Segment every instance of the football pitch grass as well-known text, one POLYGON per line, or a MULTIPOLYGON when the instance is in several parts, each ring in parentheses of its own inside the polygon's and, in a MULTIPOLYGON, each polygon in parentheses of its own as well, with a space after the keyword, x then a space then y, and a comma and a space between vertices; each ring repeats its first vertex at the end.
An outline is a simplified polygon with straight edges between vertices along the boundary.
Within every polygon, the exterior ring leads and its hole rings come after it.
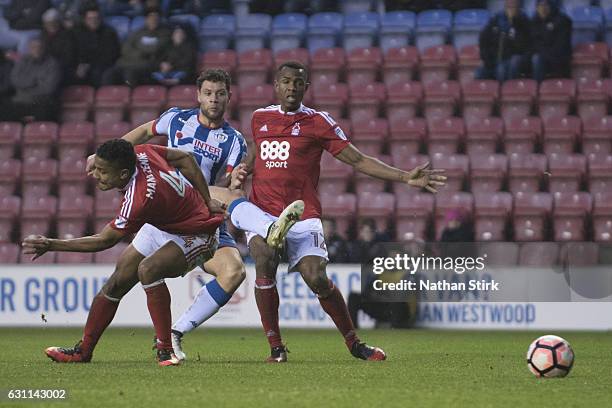
POLYGON ((153 329, 109 329, 102 338, 91 364, 60 364, 52 362, 42 353, 45 346, 72 346, 81 335, 81 329, 32 329, 2 328, 0 333, 0 387, 5 395, 8 389, 66 389, 68 400, 57 402, 9 402, 3 397, 0 406, 113 407, 353 407, 559 407, 612 407, 612 333, 554 332, 571 342, 576 355, 574 368, 568 377, 561 379, 536 379, 526 368, 525 355, 529 342, 545 332, 494 332, 407 330, 382 330, 360 331, 362 339, 385 349, 389 357, 386 362, 363 362, 350 356, 337 333, 332 330, 284 330, 284 337, 291 352, 287 364, 264 364, 268 351, 262 332, 256 329, 200 329, 187 336, 184 345, 189 360, 179 367, 157 367, 151 348, 153 329))

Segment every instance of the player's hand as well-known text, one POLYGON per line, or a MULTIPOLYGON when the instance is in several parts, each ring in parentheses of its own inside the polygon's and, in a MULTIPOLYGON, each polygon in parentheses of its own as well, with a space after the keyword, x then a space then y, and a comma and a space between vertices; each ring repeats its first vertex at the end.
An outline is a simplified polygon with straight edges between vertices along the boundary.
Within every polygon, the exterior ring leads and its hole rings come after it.
POLYGON ((430 163, 428 162, 420 166, 419 166, 408 172, 408 184, 415 187, 424 188, 433 193, 437 193, 437 187, 444 186, 445 184, 446 176, 440 175, 446 170, 440 169, 429 169, 430 163))
POLYGON ((247 168, 246 164, 241 163, 234 168, 231 174, 231 180, 229 188, 231 190, 240 189, 245 182, 248 175, 247 168))
POLYGON ((93 176, 93 172, 95 168, 94 162, 95 160, 96 155, 95 154, 91 154, 93 155, 88 156, 86 164, 86 172, 88 176, 93 176))
POLYGON ((51 243, 49 238, 39 235, 31 235, 26 237, 22 243, 23 253, 25 254, 34 255, 31 259, 32 261, 38 258, 48 251, 50 247, 51 243))
POLYGON ((211 199, 208 205, 211 214, 222 214, 226 215, 227 205, 224 203, 215 199, 211 199))

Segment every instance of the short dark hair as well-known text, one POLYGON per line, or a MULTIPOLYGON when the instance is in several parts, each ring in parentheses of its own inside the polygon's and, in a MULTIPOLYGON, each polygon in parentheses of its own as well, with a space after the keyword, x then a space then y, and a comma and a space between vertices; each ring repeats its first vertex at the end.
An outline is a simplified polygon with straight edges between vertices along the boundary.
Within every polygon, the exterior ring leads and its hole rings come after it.
POLYGON ((228 72, 222 69, 216 69, 207 69, 201 72, 196 81, 198 92, 201 88, 203 82, 207 81, 212 82, 221 82, 225 83, 226 89, 229 93, 231 86, 231 78, 228 72))
POLYGON ((111 139, 99 146, 96 151, 96 156, 104 160, 112 163, 121 169, 127 169, 131 172, 134 171, 136 164, 136 155, 133 147, 131 143, 123 139, 111 139))
POLYGON ((305 81, 308 82, 308 71, 306 66, 302 63, 298 61, 286 61, 278 66, 277 71, 277 75, 281 72, 283 68, 289 68, 297 70, 303 70, 303 71, 305 75, 305 81))

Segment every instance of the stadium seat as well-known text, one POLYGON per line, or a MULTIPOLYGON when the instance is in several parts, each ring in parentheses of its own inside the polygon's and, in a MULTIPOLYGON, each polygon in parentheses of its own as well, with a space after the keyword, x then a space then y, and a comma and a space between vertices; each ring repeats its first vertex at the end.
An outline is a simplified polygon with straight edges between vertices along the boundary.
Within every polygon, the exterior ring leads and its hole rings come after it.
POLYGON ((594 117, 584 121, 582 137, 582 150, 585 155, 594 154, 612 154, 612 141, 609 136, 612 132, 612 116, 604 116, 602 117, 594 117))
POLYGON ((541 120, 537 117, 520 117, 518 118, 506 119, 504 124, 505 130, 505 134, 503 140, 504 149, 507 154, 517 153, 522 154, 527 154, 535 151, 535 146, 538 145, 540 140, 541 140, 542 128, 541 120))
POLYGON ((386 142, 389 132, 389 126, 387 120, 383 118, 368 118, 363 116, 361 117, 357 117, 351 120, 351 128, 353 129, 351 135, 351 141, 357 142, 364 141, 371 142, 382 146, 386 142))
POLYGON ((594 197, 594 202, 592 216, 593 223, 594 241, 599 242, 604 242, 608 243, 612 242, 612 192, 608 191, 595 194, 594 197))
MULTIPOLYGON (((307 67, 311 66, 310 65, 310 55, 307 49, 303 48, 299 48, 295 47, 297 48, 286 49, 274 52, 273 59, 273 69, 281 65, 279 64, 289 61, 296 61, 300 62, 307 67)), ((312 72, 311 74, 311 83, 312 81, 312 72)))
POLYGON ((564 116, 569 115, 570 107, 574 102, 576 95, 576 82, 571 79, 547 79, 542 82, 539 87, 539 104, 538 108, 540 117, 545 120, 551 117, 560 116, 564 116))
POLYGON ((131 125, 127 122, 117 121, 119 122, 107 123, 95 123, 95 134, 94 143, 96 147, 108 140, 116 138, 120 138, 124 135, 131 130, 131 125))
POLYGON ((383 81, 388 88, 411 81, 414 77, 419 65, 419 56, 417 47, 407 46, 396 48, 391 48, 385 51, 382 71, 383 69, 383 81))
POLYGON ((105 17, 104 22, 115 30, 119 38, 122 42, 126 39, 130 31, 130 17, 124 16, 114 15, 116 16, 109 16, 105 17))
POLYGON ((172 14, 168 19, 168 23, 172 26, 180 26, 184 29, 191 35, 196 35, 198 32, 201 24, 201 20, 197 15, 191 14, 172 14))
POLYGON ((543 182, 545 173, 547 170, 547 160, 546 156, 540 154, 524 153, 512 153, 509 158, 509 180, 508 184, 510 192, 516 193, 521 192, 535 192, 539 191, 543 182))
POLYGON ((495 153, 502 137, 504 131, 503 126, 503 121, 497 117, 487 117, 479 121, 469 122, 466 125, 466 134, 465 138, 466 142, 466 152, 468 155, 479 154, 491 154, 495 153))
POLYGON ((463 119, 455 117, 451 117, 443 119, 439 119, 428 121, 427 151, 431 155, 436 153, 451 154, 457 153, 464 140, 465 130, 463 119))
POLYGON ((443 80, 439 81, 426 83, 424 87, 424 116, 428 121, 432 121, 441 119, 450 118, 458 109, 458 104, 461 99, 461 91, 459 82, 443 80))
POLYGON ((596 80, 602 78, 603 68, 607 66, 609 58, 607 44, 603 43, 589 43, 585 44, 579 44, 574 47, 572 58, 572 77, 577 80, 583 78, 596 80))
POLYGON ((49 194, 56 179, 58 174, 58 164, 56 160, 52 159, 42 159, 35 157, 28 157, 23 161, 22 194, 24 200, 28 200, 37 196, 49 194))
POLYGON ((58 190, 60 197, 71 196, 75 194, 79 194, 81 195, 86 194, 88 185, 90 180, 87 175, 85 170, 86 166, 86 157, 81 157, 70 161, 61 161, 59 167, 58 190))
MULTIPOLYGON (((382 193, 386 190, 387 182, 383 180, 372 177, 360 172, 355 173, 354 181, 355 191, 358 196, 365 192, 372 193, 382 193)), ((384 155, 376 154, 375 157, 379 160, 389 165, 393 164, 392 163, 392 157, 384 155)), ((363 146, 362 147, 362 142, 357 142, 356 146, 361 150, 363 146)))
POLYGON ((307 16, 299 13, 286 13, 277 15, 273 18, 272 25, 271 41, 270 48, 275 53, 279 51, 296 48, 300 47, 306 31, 307 23, 307 16))
POLYGON ((379 25, 379 14, 372 12, 365 11, 363 12, 355 12, 344 14, 343 39, 343 48, 349 53, 358 48, 372 47, 378 35, 379 25))
POLYGON ((94 139, 94 127, 92 123, 88 122, 68 122, 61 125, 59 129, 58 144, 58 155, 60 162, 69 161, 73 161, 80 158, 86 158, 90 149, 90 147, 94 139))
POLYGON ((339 118, 344 116, 345 106, 347 103, 349 94, 347 85, 342 83, 318 83, 313 85, 313 100, 315 105, 318 110, 328 112, 333 118, 339 118))
POLYGON ((493 116, 493 112, 499 97, 499 85, 498 81, 490 80, 478 80, 462 84, 463 104, 463 116, 467 126, 473 123, 481 123, 483 119, 493 116))
POLYGON ((31 157, 41 159, 50 157, 57 140, 58 132, 58 125, 53 122, 42 122, 32 122, 25 125, 23 132, 23 139, 21 149, 23 159, 31 157))
POLYGON ((521 244, 519 254, 519 264, 523 266, 540 267, 551 267, 559 264, 559 244, 552 242, 526 242, 521 244))
POLYGON ((85 85, 74 85, 63 89, 61 100, 61 119, 63 122, 76 121, 88 121, 89 113, 94 103, 95 91, 93 87, 85 85))
POLYGON ((13 195, 4 194, 0 196, 0 242, 12 242, 13 233, 18 223, 21 207, 21 198, 13 195))
POLYGON ((345 14, 370 11, 372 7, 372 2, 369 0, 342 0, 338 2, 342 13, 345 14))
POLYGON ((552 195, 547 193, 533 192, 519 192, 514 194, 514 212, 513 219, 514 241, 545 241, 548 237, 549 217, 552 210, 552 195))
POLYGON ((420 82, 416 81, 411 81, 391 85, 387 85, 386 116, 390 122, 404 120, 410 118, 414 118, 420 110, 423 97, 423 88, 420 82))
POLYGON ((508 170, 508 161, 507 156, 500 154, 474 154, 469 156, 470 162, 470 191, 475 192, 496 192, 502 190, 508 170))
POLYGON ((250 49, 250 50, 240 53, 238 57, 238 65, 236 71, 237 82, 241 90, 249 87, 267 83, 272 61, 272 52, 268 49, 250 49))
POLYGON ((89 264, 93 263, 94 253, 70 252, 58 252, 56 256, 56 264, 89 264))
POLYGON ((452 13, 447 10, 428 10, 420 12, 417 16, 417 23, 415 41, 417 48, 422 52, 428 48, 445 44, 449 35, 452 24, 452 13))
POLYGON ((0 197, 8 196, 16 193, 16 189, 19 184, 21 176, 21 172, 22 164, 20 160, 16 159, 8 158, 9 159, 0 160, 0 197))
POLYGON ((97 123, 112 123, 122 121, 124 117, 124 112, 126 107, 130 102, 131 89, 126 86, 114 86, 102 86, 97 90, 96 95, 94 114, 94 121, 97 123))
POLYGON ((464 84, 474 80, 474 74, 476 70, 481 64, 479 49, 477 45, 463 46, 458 52, 458 65, 457 72, 458 79, 461 84, 464 84))
POLYGON ((562 117, 549 117, 544 120, 543 148, 544 154, 559 153, 571 153, 574 151, 578 138, 581 133, 581 123, 580 118, 573 116, 564 116, 562 117))
POLYGON ((128 246, 129 244, 125 242, 120 242, 112 247, 106 250, 100 252, 94 253, 94 262, 100 264, 116 264, 118 259, 123 252, 128 246))
POLYGON ((157 118, 166 104, 167 95, 167 91, 166 87, 159 85, 142 85, 134 88, 132 95, 132 99, 129 111, 131 122, 139 125, 148 122, 157 118))
POLYGON ((216 68, 220 68, 226 70, 233 78, 238 61, 237 53, 232 50, 228 49, 226 50, 214 50, 205 52, 201 57, 200 62, 200 67, 203 71, 205 69, 216 68))
POLYGON ((580 191, 581 187, 587 168, 585 155, 579 154, 571 154, 553 153, 548 156, 548 167, 549 171, 548 178, 548 191, 553 192, 573 192, 580 191))
POLYGON ((576 7, 570 10, 569 11, 569 15, 572 20, 572 26, 573 30, 572 35, 572 44, 575 46, 579 44, 588 43, 596 41, 601 37, 603 30, 604 17, 602 10, 598 7, 590 7, 576 7))
POLYGON ((93 213, 93 197, 85 195, 80 195, 70 196, 60 196, 59 200, 57 216, 57 234, 59 238, 76 237, 85 235, 89 218, 93 213))
POLYGON ((475 221, 475 241, 506 241, 509 217, 512 213, 513 202, 513 198, 511 194, 506 192, 482 192, 478 193, 474 193, 475 221))
POLYGON ((594 154, 589 157, 588 166, 588 189, 592 194, 601 193, 612 192, 612 154, 594 154))
POLYGON ((347 231, 357 210, 357 200, 356 195, 349 193, 338 193, 336 192, 332 194, 321 194, 320 199, 321 199, 322 211, 324 217, 330 217, 335 219, 336 221, 338 233, 345 238, 347 238, 347 231))
POLYGON ((318 187, 318 191, 320 195, 329 194, 337 194, 346 192, 348 188, 348 184, 353 175, 353 168, 333 157, 331 154, 323 153, 321 160, 321 169, 318 187))
POLYGON ((512 242, 487 242, 477 245, 477 256, 484 257, 486 253, 486 266, 513 266, 518 264, 519 258, 519 244, 512 242))
POLYGON ((472 193, 460 192, 441 191, 435 195, 435 240, 439 240, 445 225, 444 221, 446 213, 450 210, 460 208, 464 210, 471 215, 474 213, 474 199, 472 193))
POLYGON ((409 156, 418 154, 424 142, 427 133, 426 122, 421 118, 405 118, 398 117, 393 119, 389 119, 389 150, 394 158, 393 162, 396 163, 396 157, 399 162, 404 158, 409 156))
POLYGON ((237 53, 241 53, 248 50, 265 48, 270 32, 272 20, 271 16, 266 14, 253 13, 251 14, 237 16, 236 21, 236 30, 234 33, 234 47, 237 53))
POLYGON ((22 201, 21 222, 21 229, 20 240, 21 240, 30 235, 42 235, 49 236, 51 229, 52 222, 54 221, 57 205, 57 198, 52 196, 43 196, 30 199, 25 199, 22 201))
POLYGON ((343 26, 343 15, 333 12, 322 12, 311 15, 308 22, 307 46, 311 54, 322 48, 331 48, 336 47, 339 34, 343 26))
POLYGON ((489 20, 490 16, 488 10, 482 9, 467 9, 456 12, 454 16, 453 33, 453 44, 456 49, 460 49, 465 46, 470 45, 477 45, 479 42, 479 37, 480 33, 489 20))
POLYGON ((599 119, 607 114, 609 99, 608 90, 611 89, 610 84, 610 80, 594 79, 588 79, 584 78, 578 81, 577 110, 578 115, 584 121, 595 118, 599 119))
POLYGON ((396 217, 395 222, 396 238, 399 242, 404 239, 406 233, 412 233, 415 237, 426 241, 431 223, 434 207, 434 195, 428 193, 404 191, 396 194, 396 217))
MULTIPOLYGON (((407 171, 414 169, 415 167, 423 165, 430 162, 429 156, 425 155, 414 155, 406 156, 398 154, 394 151, 391 151, 391 155, 393 162, 394 167, 407 171)), ((395 193, 399 193, 404 191, 413 193, 415 192, 414 188, 404 184, 400 183, 392 183, 392 187, 395 193)))
POLYGON ((365 192, 358 193, 358 216, 360 219, 367 218, 373 218, 376 224, 377 232, 382 233, 386 232, 388 228, 390 219, 395 214, 395 195, 390 193, 365 191, 365 192))
MULTIPOLYGON (((168 93, 168 99, 165 108, 178 107, 182 109, 187 109, 196 107, 198 105, 197 98, 197 94, 198 90, 196 85, 176 85, 169 88, 168 93)), ((233 89, 231 103, 233 104, 237 103, 234 93, 233 89)))
POLYGON ((21 247, 17 244, 11 243, 0 243, 0 264, 17 264, 19 260, 19 256, 21 251, 21 247))
POLYGON ((553 219, 554 241, 583 241, 588 239, 587 234, 587 217, 590 217, 592 206, 592 201, 590 193, 580 192, 575 192, 567 193, 559 192, 554 194, 554 208, 553 219))
POLYGON ((351 51, 347 52, 347 81, 350 86, 362 85, 372 83, 376 81, 378 76, 379 71, 382 64, 382 54, 379 48, 353 48, 351 51))
POLYGON ((316 84, 320 76, 325 76, 328 81, 336 83, 340 81, 340 77, 344 71, 346 63, 346 56, 344 50, 341 48, 321 48, 311 53, 311 83, 316 84))
POLYGON ((411 42, 416 24, 416 16, 413 12, 407 11, 392 11, 381 14, 381 23, 379 37, 379 44, 384 53, 385 53, 394 48, 407 47, 411 42))
POLYGON ((229 49, 235 30, 236 23, 234 15, 228 14, 213 14, 203 18, 200 26, 199 37, 200 51, 205 52, 216 51, 220 51, 229 49))
POLYGON ((373 119, 379 116, 379 110, 386 99, 386 91, 383 83, 374 82, 376 83, 362 84, 358 84, 350 87, 350 96, 348 100, 349 110, 349 118, 352 120, 364 120, 373 119))
POLYGON ((505 119, 518 118, 522 118, 531 114, 537 93, 537 82, 529 79, 513 79, 504 82, 501 89, 501 116, 505 119))
POLYGON ((431 155, 431 163, 433 168, 446 170, 444 174, 447 178, 446 185, 440 188, 441 191, 462 191, 464 183, 469 173, 469 160, 466 155, 454 154, 435 153, 431 155))
POLYGON ((23 127, 21 123, 17 122, 0 122, 0 161, 14 157, 15 152, 17 147, 20 146, 22 139, 22 133, 23 127))
MULTIPOLYGON (((567 242, 563 244, 562 243, 559 251, 560 263, 565 269, 573 267, 601 265, 603 262, 600 263, 600 250, 603 249, 601 245, 593 242, 567 242)), ((609 251, 609 247, 604 249, 605 252, 609 251)))
POLYGON ((425 85, 431 82, 436 82, 450 79, 450 74, 456 64, 456 56, 454 48, 449 45, 436 45, 421 51, 420 58, 421 62, 420 67, 420 76, 421 82, 425 85))
POLYGON ((241 123, 250 123, 253 112, 257 109, 270 105, 275 101, 273 85, 265 84, 261 84, 241 89, 241 98, 239 110, 240 119, 241 123))

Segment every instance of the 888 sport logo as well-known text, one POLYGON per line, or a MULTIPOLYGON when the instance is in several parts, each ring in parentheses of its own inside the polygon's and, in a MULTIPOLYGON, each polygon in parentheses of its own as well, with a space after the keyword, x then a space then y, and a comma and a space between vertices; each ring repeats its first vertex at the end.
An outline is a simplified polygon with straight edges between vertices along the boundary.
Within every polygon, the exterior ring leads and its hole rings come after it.
POLYGON ((278 168, 287 168, 287 159, 289 158, 290 144, 288 141, 282 141, 280 142, 276 140, 272 141, 264 140, 259 147, 259 152, 261 160, 265 161, 265 165, 267 169, 278 168))

